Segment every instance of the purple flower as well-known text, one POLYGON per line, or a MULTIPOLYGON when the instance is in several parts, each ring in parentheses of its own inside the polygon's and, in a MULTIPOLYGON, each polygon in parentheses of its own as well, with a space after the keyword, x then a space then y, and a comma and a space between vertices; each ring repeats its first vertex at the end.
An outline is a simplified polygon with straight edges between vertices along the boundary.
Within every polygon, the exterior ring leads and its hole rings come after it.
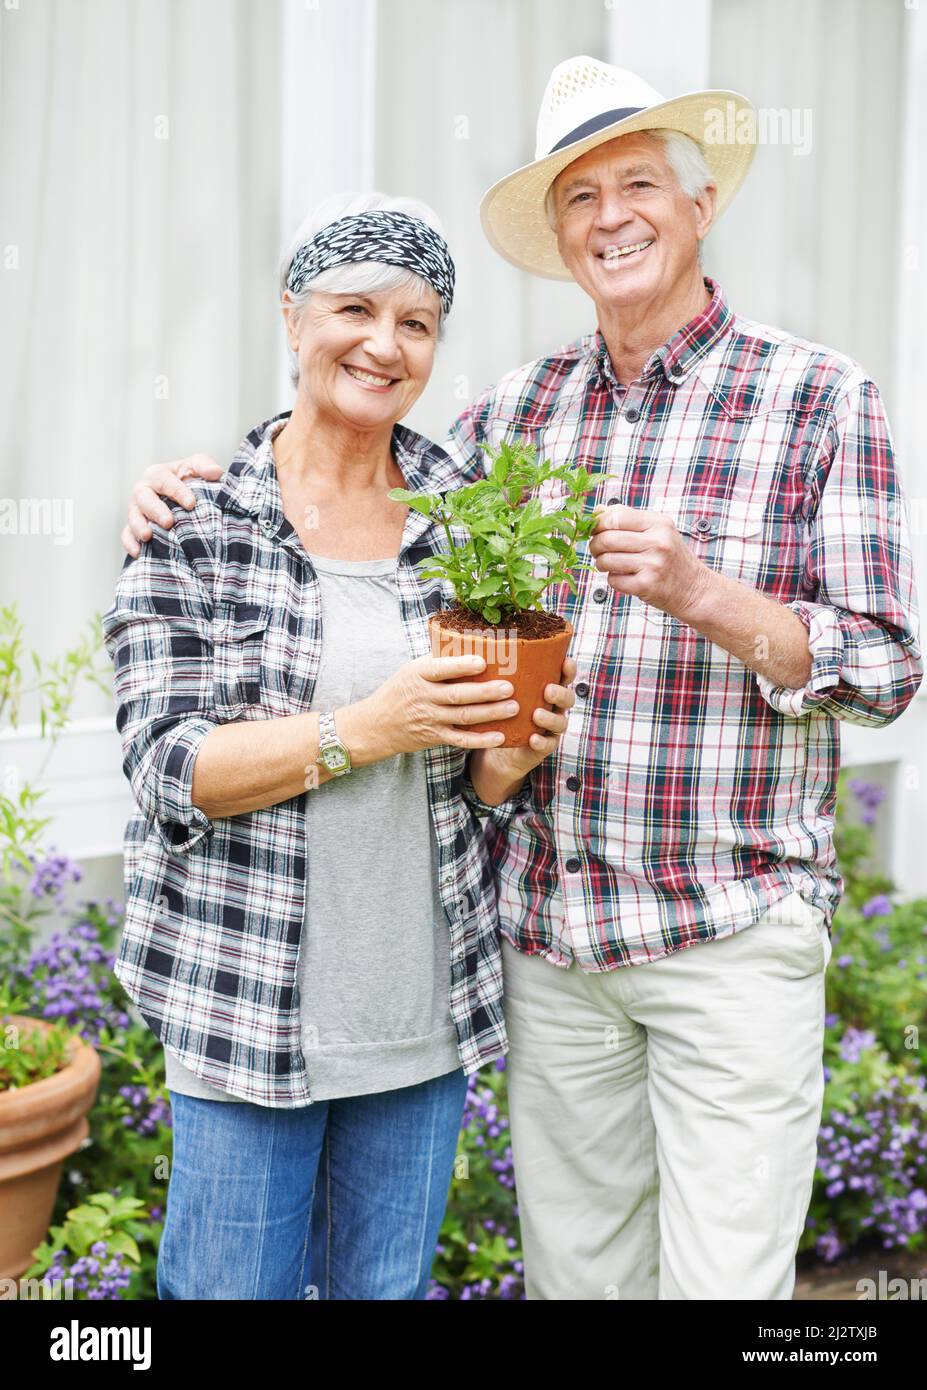
POLYGON ((886 790, 876 782, 866 782, 861 779, 851 779, 848 784, 850 788, 856 797, 860 807, 861 815, 864 824, 871 827, 875 824, 875 813, 886 796, 886 790))
POLYGON ((817 1237, 815 1244, 815 1249, 819 1256, 828 1263, 837 1259, 843 1252, 843 1248, 838 1238, 831 1231, 817 1237))
POLYGON ((100 943, 98 928, 90 922, 80 921, 63 932, 55 932, 47 943, 35 949, 24 966, 13 972, 16 986, 32 992, 32 1008, 48 1020, 61 1021, 88 1042, 96 1042, 104 1028, 114 1032, 124 1031, 131 1026, 131 1018, 107 993, 112 989, 114 956, 100 943))
POLYGON ((858 1061, 862 1053, 869 1050, 876 1045, 876 1035, 870 1030, 859 1030, 849 1026, 845 1031, 840 1043, 840 1055, 845 1062, 854 1063, 858 1061))
POLYGON ((97 1241, 92 1248, 97 1257, 80 1257, 67 1267, 68 1252, 64 1250, 55 1252, 52 1264, 46 1273, 46 1279, 63 1282, 68 1279, 73 1281, 74 1288, 90 1300, 119 1300, 131 1281, 131 1270, 126 1264, 124 1255, 120 1252, 110 1253, 105 1241, 97 1241), (110 1257, 106 1264, 102 1264, 103 1256, 109 1253, 110 1257))
POLYGON ((170 1113, 169 1102, 160 1096, 152 1096, 146 1086, 137 1085, 125 1085, 119 1088, 119 1094, 131 1107, 132 1112, 121 1117, 122 1123, 125 1127, 142 1136, 148 1136, 155 1132, 159 1124, 169 1125, 170 1113))
POLYGON ((83 876, 80 867, 65 855, 50 854, 46 859, 39 861, 34 854, 26 855, 35 868, 27 891, 36 899, 51 898, 59 905, 63 905, 65 885, 69 882, 79 882, 83 876))

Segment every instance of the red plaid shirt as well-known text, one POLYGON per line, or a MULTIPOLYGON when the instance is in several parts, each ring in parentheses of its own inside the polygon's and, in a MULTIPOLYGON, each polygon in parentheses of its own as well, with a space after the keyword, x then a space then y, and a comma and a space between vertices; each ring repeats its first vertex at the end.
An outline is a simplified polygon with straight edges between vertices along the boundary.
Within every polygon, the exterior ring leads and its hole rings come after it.
POLYGON ((590 497, 590 507, 610 499, 671 515, 684 539, 707 565, 791 607, 808 629, 813 671, 803 690, 775 686, 677 618, 610 588, 600 571, 583 572, 575 598, 565 585, 548 590, 547 604, 573 622, 577 701, 557 754, 532 773, 530 803, 505 802, 486 822, 496 871, 502 932, 520 951, 594 971, 649 961, 702 940, 726 936, 754 922, 770 905, 796 889, 831 920, 843 890, 832 839, 839 758, 839 719, 876 728, 896 720, 918 689, 923 671, 904 496, 895 470, 890 432, 877 387, 853 360, 818 345, 740 317, 708 278, 711 303, 651 356, 637 380, 619 385, 600 331, 510 373, 459 416, 446 447, 472 469, 481 442, 517 437, 535 442, 544 457, 620 476, 590 497))

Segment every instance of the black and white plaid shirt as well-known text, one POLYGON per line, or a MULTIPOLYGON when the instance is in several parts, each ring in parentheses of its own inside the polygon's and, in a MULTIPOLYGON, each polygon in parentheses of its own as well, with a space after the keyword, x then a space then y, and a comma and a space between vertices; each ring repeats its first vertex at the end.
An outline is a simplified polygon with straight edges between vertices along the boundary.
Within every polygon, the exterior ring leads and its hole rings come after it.
MULTIPOLYGON (((172 529, 152 525, 152 539, 124 566, 102 628, 113 665, 125 770, 137 804, 125 834, 126 919, 114 971, 156 1036, 198 1075, 243 1100, 279 1108, 303 1106, 313 1099, 301 1042, 296 971, 307 889, 306 792, 265 809, 213 820, 191 802, 193 766, 202 740, 221 723, 287 716, 309 710, 322 647, 319 581, 295 530, 284 516, 271 440, 290 416, 285 412, 251 430, 227 473, 217 482, 192 481, 198 503, 191 513, 176 503, 172 529)), ((469 1073, 506 1052, 494 879, 476 811, 486 812, 465 772, 465 751, 445 746, 425 750, 430 806, 440 865, 439 891, 450 921, 452 983, 450 1001, 461 1063, 469 1073)), ((441 549, 444 536, 426 517, 409 510, 397 563, 397 582, 410 659, 429 653, 428 616, 453 600, 441 580, 419 578, 415 562, 441 549)), ((467 468, 406 427, 394 427, 393 453, 409 488, 444 491, 482 477, 480 461, 467 468)), ((492 810, 495 822, 504 821, 531 795, 528 781, 517 797, 492 810)), ((404 968, 397 940, 396 969, 404 968)))

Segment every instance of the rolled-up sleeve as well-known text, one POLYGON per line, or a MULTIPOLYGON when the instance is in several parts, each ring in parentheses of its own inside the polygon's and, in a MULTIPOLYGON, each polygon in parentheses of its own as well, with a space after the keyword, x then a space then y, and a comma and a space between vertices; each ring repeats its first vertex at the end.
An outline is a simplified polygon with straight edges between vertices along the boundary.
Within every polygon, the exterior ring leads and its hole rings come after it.
POLYGON ((501 829, 505 829, 517 813, 531 804, 531 774, 527 775, 522 785, 514 795, 495 805, 483 802, 476 792, 469 773, 469 758, 464 767, 461 788, 463 798, 479 817, 489 819, 501 829))
POLYGON ((786 604, 806 626, 813 669, 805 686, 794 689, 774 684, 757 673, 758 688, 765 701, 782 715, 800 717, 816 709, 851 723, 874 727, 888 725, 902 713, 920 686, 923 674, 918 610, 905 497, 896 471, 890 429, 877 387, 867 379, 844 393, 835 406, 826 448, 811 490, 812 507, 803 591, 809 596, 786 604))
POLYGON ((138 558, 127 559, 117 583, 114 603, 102 618, 104 642, 113 665, 117 709, 116 724, 122 740, 124 770, 139 810, 152 822, 165 847, 174 855, 185 854, 213 831, 213 821, 191 802, 194 764, 202 742, 220 721, 213 715, 212 602, 204 584, 190 562, 177 535, 180 519, 170 531, 152 524, 152 539, 144 544, 138 558))

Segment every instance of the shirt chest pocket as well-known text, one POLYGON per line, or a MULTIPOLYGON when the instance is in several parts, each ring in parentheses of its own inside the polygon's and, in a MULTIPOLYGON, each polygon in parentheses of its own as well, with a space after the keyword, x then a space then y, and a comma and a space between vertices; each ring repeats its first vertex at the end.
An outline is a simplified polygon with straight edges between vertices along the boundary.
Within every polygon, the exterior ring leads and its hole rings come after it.
MULTIPOLYGON (((686 546, 709 568, 748 586, 785 601, 798 595, 804 561, 804 524, 800 516, 791 516, 781 509, 732 499, 705 499, 685 502, 675 512, 667 507, 686 546)), ((649 605, 645 605, 645 622, 658 626, 682 626, 680 620, 649 605)))
POLYGON ((262 666, 266 631, 269 620, 269 612, 257 604, 226 604, 217 614, 213 623, 213 695, 216 712, 221 719, 228 720, 241 716, 248 707, 260 706, 262 693, 262 666))
POLYGON ((747 582, 758 577, 762 566, 764 545, 764 508, 728 501, 688 505, 676 520, 677 527, 690 550, 710 568, 747 582))

